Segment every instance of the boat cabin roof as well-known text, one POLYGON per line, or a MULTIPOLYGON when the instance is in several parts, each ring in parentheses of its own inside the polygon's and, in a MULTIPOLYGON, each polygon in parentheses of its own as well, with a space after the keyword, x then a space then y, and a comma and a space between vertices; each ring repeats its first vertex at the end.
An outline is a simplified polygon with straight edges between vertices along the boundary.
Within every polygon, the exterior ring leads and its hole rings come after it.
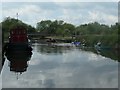
POLYGON ((10 34, 27 34, 27 31, 25 27, 21 26, 15 26, 17 27, 12 27, 14 28, 10 29, 10 34))

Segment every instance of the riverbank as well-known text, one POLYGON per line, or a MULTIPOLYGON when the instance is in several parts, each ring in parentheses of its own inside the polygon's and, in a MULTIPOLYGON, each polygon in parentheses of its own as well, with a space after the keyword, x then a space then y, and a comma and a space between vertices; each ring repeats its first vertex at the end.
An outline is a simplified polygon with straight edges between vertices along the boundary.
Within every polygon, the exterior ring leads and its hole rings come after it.
MULTIPOLYGON (((35 37, 28 37, 31 41, 31 43, 37 42, 38 43, 69 43, 76 42, 80 42, 81 46, 83 44, 87 47, 93 47, 99 42, 101 42, 101 47, 104 48, 110 48, 114 50, 120 50, 120 45, 118 41, 118 35, 83 35, 79 36, 75 36, 77 37, 73 36, 49 36, 43 37, 39 36, 35 37)), ((8 38, 4 38, 4 43, 7 43, 8 42, 8 38)))
POLYGON ((118 35, 105 35, 107 36, 103 35, 85 35, 83 36, 72 37, 68 36, 64 37, 60 36, 51 36, 42 38, 38 37, 34 38, 29 38, 33 41, 35 41, 35 40, 39 42, 48 42, 46 41, 53 42, 53 41, 56 42, 67 43, 76 42, 76 41, 86 45, 88 47, 93 47, 100 41, 102 46, 105 48, 110 48, 119 49, 120 47, 120 46, 118 42, 118 35))

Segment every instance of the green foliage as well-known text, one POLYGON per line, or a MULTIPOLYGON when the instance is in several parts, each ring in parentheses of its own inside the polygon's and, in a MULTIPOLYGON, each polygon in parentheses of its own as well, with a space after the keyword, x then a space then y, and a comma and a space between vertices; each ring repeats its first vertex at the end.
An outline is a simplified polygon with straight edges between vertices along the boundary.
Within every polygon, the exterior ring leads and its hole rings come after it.
POLYGON ((117 22, 115 25, 111 25, 111 27, 103 24, 100 24, 96 22, 92 23, 81 25, 77 27, 76 28, 77 34, 78 32, 81 36, 80 35, 80 40, 84 39, 83 38, 85 39, 88 46, 92 46, 98 42, 99 41, 101 41, 103 46, 108 46, 113 47, 117 46, 115 45, 118 44, 118 31, 120 28, 119 24, 117 22))
POLYGON ((51 35, 55 36, 53 35, 63 36, 67 36, 70 35, 68 36, 72 35, 75 30, 75 26, 71 24, 67 23, 63 23, 65 22, 61 20, 57 21, 59 20, 52 21, 50 20, 47 20, 43 21, 37 23, 37 28, 38 32, 42 33, 43 34, 49 34, 51 37, 51 35))
POLYGON ((100 25, 99 23, 95 22, 93 23, 92 23, 81 25, 77 27, 76 28, 77 32, 82 35, 86 35, 91 34, 89 35, 95 34, 100 35, 101 34, 102 35, 108 33, 110 29, 109 26, 102 24, 100 25))
POLYGON ((36 32, 36 29, 33 27, 24 23, 21 21, 13 18, 7 17, 2 23, 1 21, 2 27, 2 31, 4 35, 4 38, 8 38, 9 33, 10 29, 11 29, 16 26, 19 25, 20 25, 26 28, 28 33, 31 33, 36 32))
POLYGON ((108 46, 115 47, 115 46, 118 42, 118 46, 120 43, 118 39, 120 32, 120 27, 119 23, 117 23, 113 25, 109 26, 104 24, 100 24, 97 22, 96 22, 85 24, 80 25, 76 27, 75 25, 68 23, 65 22, 61 20, 53 20, 55 21, 47 20, 41 21, 37 23, 36 28, 36 29, 33 27, 24 23, 21 21, 13 18, 7 17, 2 23, 1 21, 2 27, 2 31, 4 32, 4 36, 7 37, 8 37, 8 35, 10 28, 11 28, 17 25, 21 25, 25 27, 27 29, 28 33, 37 33, 37 32, 47 36, 50 36, 55 37, 53 36, 62 37, 69 37, 74 40, 75 39, 82 42, 83 38, 85 40, 87 45, 89 46, 93 46, 95 44, 99 41, 101 41, 103 45, 108 46))

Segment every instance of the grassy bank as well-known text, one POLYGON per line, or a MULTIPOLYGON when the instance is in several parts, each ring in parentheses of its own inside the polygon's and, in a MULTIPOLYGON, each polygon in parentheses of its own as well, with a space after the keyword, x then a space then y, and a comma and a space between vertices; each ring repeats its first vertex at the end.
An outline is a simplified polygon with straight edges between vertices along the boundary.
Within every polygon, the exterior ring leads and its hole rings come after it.
POLYGON ((94 46, 99 40, 101 42, 103 46, 110 47, 116 47, 116 46, 118 43, 118 35, 88 35, 79 37, 76 38, 77 40, 82 42, 83 38, 85 41, 87 46, 94 46))
POLYGON ((92 47, 99 41, 102 43, 102 46, 107 48, 108 47, 112 48, 116 48, 118 44, 118 35, 87 35, 83 36, 75 37, 71 38, 73 37, 70 37, 66 36, 68 37, 56 36, 51 36, 46 38, 59 39, 63 40, 61 39, 68 41, 73 42, 71 41, 76 41, 83 42, 84 39, 86 44, 86 45, 92 47))

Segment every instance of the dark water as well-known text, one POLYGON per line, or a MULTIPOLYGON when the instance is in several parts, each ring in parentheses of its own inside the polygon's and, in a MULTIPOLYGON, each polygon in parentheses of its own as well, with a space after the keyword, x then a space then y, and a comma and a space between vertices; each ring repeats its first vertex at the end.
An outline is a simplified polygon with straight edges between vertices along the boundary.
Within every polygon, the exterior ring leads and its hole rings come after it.
POLYGON ((90 52, 92 51, 83 50, 70 44, 64 44, 66 43, 60 44, 53 44, 55 45, 49 44, 43 44, 35 43, 31 46, 33 47, 32 55, 18 52, 14 55, 8 56, 9 59, 13 59, 13 61, 10 61, 6 59, 5 62, 2 72, 2 87, 5 88, 62 88, 111 88, 117 88, 118 86, 118 61, 113 59, 115 58, 107 57, 104 56, 109 54, 101 55, 100 56, 100 52, 95 53, 94 51, 90 52))

